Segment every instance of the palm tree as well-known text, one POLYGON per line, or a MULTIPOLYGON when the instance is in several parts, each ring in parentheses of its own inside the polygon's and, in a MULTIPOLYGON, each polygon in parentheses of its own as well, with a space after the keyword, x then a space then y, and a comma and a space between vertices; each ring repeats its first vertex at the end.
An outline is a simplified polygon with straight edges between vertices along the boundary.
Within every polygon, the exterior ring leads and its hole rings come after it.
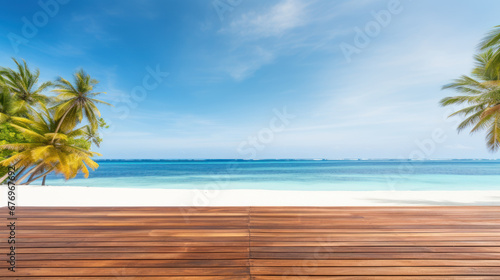
POLYGON ((11 117, 15 115, 19 111, 19 107, 16 103, 14 99, 10 94, 8 91, 7 87, 3 86, 0 83, 0 124, 2 124, 10 120, 11 117))
MULTIPOLYGON (((2 79, 0 79, 0 126, 1 132, 0 143, 5 142, 8 138, 8 140, 12 140, 16 138, 20 139, 24 139, 24 137, 20 137, 14 133, 14 135, 11 134, 12 130, 8 126, 8 122, 19 124, 23 124, 24 118, 18 116, 21 111, 21 105, 9 92, 7 87, 3 83, 2 79)), ((0 179, 1 184, 8 176, 7 168, 0 167, 0 173, 2 176, 0 179)), ((0 152, 0 159, 12 155, 12 153, 4 150, 0 152)))
POLYGON ((45 82, 37 86, 40 73, 38 69, 31 71, 24 59, 22 64, 13 58, 13 60, 17 66, 17 71, 9 68, 0 68, 0 74, 2 77, 2 82, 8 89, 15 99, 16 98, 20 103, 20 108, 23 109, 23 113, 25 114, 33 112, 36 106, 49 102, 50 98, 41 93, 53 84, 50 82, 45 82))
POLYGON ((500 25, 493 28, 483 39, 479 45, 480 49, 484 51, 485 50, 492 50, 493 54, 490 60, 486 65, 485 70, 492 75, 500 77, 500 25))
MULTIPOLYGON (((83 172, 86 178, 89 173, 87 168, 95 169, 98 165, 89 158, 98 154, 90 151, 93 142, 98 148, 101 141, 98 130, 106 127, 106 123, 101 119, 96 103, 109 104, 95 98, 100 92, 93 92, 95 86, 98 82, 82 70, 75 73, 73 84, 61 77, 56 81, 56 87, 53 91, 58 94, 57 98, 45 96, 42 92, 54 84, 46 82, 39 85, 39 70, 31 71, 24 59, 21 63, 13 59, 17 66, 15 70, 0 67, 0 122, 1 134, 5 141, 0 141, 1 156, 0 161, 0 166, 16 166, 17 183, 23 182, 28 184, 42 177, 45 179, 50 172, 62 173, 68 179, 74 177, 79 172, 83 172), (75 127, 85 119, 89 124, 79 128, 75 127)), ((0 182, 4 181, 8 175, 0 177, 0 182)))
POLYGON ((99 135, 98 131, 90 126, 87 125, 82 128, 84 137, 85 140, 90 142, 94 144, 95 146, 99 148, 102 140, 99 135))
POLYGON ((23 143, 17 143, 0 145, 0 148, 18 151, 18 153, 0 162, 4 166, 14 165, 18 168, 29 166, 35 166, 28 171, 17 179, 16 183, 21 183, 30 176, 32 177, 23 184, 28 184, 48 174, 53 171, 63 174, 66 179, 73 178, 80 171, 84 173, 85 177, 89 176, 88 166, 93 170, 99 165, 90 158, 99 154, 89 150, 90 146, 89 142, 82 138, 84 132, 81 128, 77 129, 56 131, 57 124, 54 120, 54 111, 48 110, 45 106, 41 106, 41 110, 25 121, 23 125, 11 123, 9 125, 24 134, 29 136, 30 141, 23 143), (37 173, 42 173, 38 176, 31 176, 37 173))
POLYGON ((472 77, 465 75, 444 86, 443 89, 452 89, 461 94, 460 96, 446 97, 440 101, 441 106, 460 105, 467 105, 466 107, 459 110, 450 115, 450 117, 458 115, 466 118, 459 125, 457 129, 460 132, 468 127, 472 127, 470 133, 474 133, 486 129, 487 131, 486 139, 488 148, 493 152, 497 151, 500 147, 500 89, 498 77, 495 72, 488 71, 488 67, 496 54, 491 48, 475 57, 476 65, 472 73, 472 77))
POLYGON ((0 125, 8 122, 21 123, 23 122, 24 118, 19 115, 24 111, 21 102, 15 98, 9 93, 7 88, 0 88, 0 125))
POLYGON ((58 121, 57 127, 55 130, 56 134, 60 129, 70 129, 74 127, 79 123, 82 122, 84 115, 93 130, 97 130, 100 116, 100 113, 95 103, 100 103, 110 105, 110 104, 94 98, 102 92, 93 92, 95 85, 99 82, 96 80, 91 78, 87 73, 82 70, 80 70, 74 74, 74 85, 67 80, 61 77, 56 81, 54 92, 58 93, 58 97, 59 101, 55 107, 56 109, 55 117, 58 121))

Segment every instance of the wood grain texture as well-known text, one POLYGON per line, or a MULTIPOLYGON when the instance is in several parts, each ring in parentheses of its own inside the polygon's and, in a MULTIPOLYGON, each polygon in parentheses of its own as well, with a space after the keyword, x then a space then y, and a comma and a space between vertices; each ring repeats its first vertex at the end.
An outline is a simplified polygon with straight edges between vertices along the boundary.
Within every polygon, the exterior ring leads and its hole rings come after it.
MULTIPOLYGON (((2 256, 0 266, 0 279, 86 279, 167 279, 174 280, 253 279, 257 280, 292 279, 500 279, 500 207, 486 206, 435 206, 429 207, 187 207, 21 207, 16 210, 16 272, 7 271, 7 227, 0 228, 0 252, 2 256)), ((8 211, 5 207, 0 210, 0 217, 7 223, 8 211)))

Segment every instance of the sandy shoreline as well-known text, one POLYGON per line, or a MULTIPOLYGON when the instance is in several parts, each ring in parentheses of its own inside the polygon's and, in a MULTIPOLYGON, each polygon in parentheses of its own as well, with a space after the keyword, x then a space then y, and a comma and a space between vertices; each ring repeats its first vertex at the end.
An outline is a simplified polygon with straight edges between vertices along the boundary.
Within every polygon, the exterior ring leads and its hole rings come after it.
MULTIPOLYGON (((293 191, 245 189, 221 190, 161 189, 107 188, 89 187, 34 186, 17 186, 17 206, 184 206, 188 207, 199 206, 395 206, 399 205, 404 206, 467 205, 500 205, 500 191, 293 191)), ((1 206, 7 206, 7 189, 5 185, 1 187, 1 206)))

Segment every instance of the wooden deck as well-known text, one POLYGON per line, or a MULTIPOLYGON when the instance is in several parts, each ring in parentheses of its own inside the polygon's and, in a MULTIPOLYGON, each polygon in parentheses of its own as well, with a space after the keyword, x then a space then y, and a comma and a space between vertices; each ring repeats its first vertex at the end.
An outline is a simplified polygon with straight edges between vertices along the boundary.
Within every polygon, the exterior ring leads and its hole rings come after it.
MULTIPOLYGON (((38 208, 26 207, 17 209, 16 234, 16 272, 7 271, 7 234, 6 226, 1 227, 1 279, 182 279, 228 279, 232 280, 245 279, 458 279, 500 279, 500 207, 269 207, 153 208, 38 208)), ((7 209, 3 207, 0 214, 7 225, 7 209)))

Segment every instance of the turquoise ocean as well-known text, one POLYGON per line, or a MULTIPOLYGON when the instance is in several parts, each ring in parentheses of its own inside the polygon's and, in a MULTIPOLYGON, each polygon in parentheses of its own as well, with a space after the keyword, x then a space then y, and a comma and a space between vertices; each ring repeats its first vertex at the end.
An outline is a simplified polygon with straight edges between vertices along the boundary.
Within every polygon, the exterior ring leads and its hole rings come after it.
MULTIPOLYGON (((98 169, 92 172, 87 180, 80 175, 73 179, 66 181, 61 175, 51 175, 47 177, 46 185, 104 187, 151 188, 186 189, 259 189, 282 190, 337 190, 348 191, 393 190, 500 190, 500 160, 438 160, 418 161, 396 160, 236 160, 100 160, 98 169)), ((34 184, 40 184, 39 180, 34 184)))

